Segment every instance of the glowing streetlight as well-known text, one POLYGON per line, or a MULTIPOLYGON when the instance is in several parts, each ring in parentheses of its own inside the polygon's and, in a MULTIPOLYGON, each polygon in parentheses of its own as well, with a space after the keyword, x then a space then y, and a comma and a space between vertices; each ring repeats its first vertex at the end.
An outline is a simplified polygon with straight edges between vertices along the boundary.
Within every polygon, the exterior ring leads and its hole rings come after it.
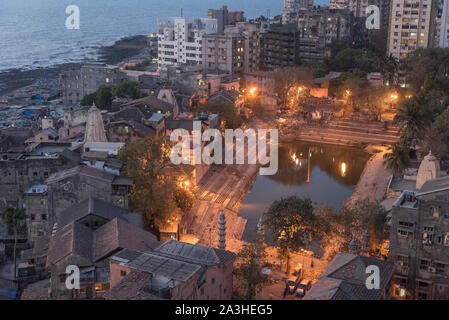
POLYGON ((346 90, 345 92, 347 96, 350 96, 351 95, 351 91, 350 90, 346 90))
POLYGON ((250 94, 253 95, 256 93, 257 89, 258 88, 253 87, 255 88, 251 88, 249 91, 250 94))
POLYGON ((397 93, 392 93, 390 96, 390 98, 394 100, 398 99, 398 97, 397 93))

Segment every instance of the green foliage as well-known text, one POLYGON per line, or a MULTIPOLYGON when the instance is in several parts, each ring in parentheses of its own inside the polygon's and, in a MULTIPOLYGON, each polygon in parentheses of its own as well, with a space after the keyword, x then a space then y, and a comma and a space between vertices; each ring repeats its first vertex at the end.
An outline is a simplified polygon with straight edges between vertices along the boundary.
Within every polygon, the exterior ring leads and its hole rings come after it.
POLYGON ((449 150, 449 110, 446 106, 446 110, 436 117, 435 121, 431 125, 426 132, 424 136, 424 141, 427 147, 440 159, 447 158, 449 150))
POLYGON ((287 266, 289 266, 290 253, 293 251, 298 251, 313 240, 321 240, 325 232, 325 228, 320 216, 314 214, 314 207, 310 198, 302 199, 295 196, 286 198, 282 198, 272 203, 264 215, 264 224, 270 233, 274 243, 285 257, 287 261, 287 266))
POLYGON ((81 102, 81 105, 86 106, 90 106, 94 101, 99 109, 104 109, 109 110, 112 104, 112 100, 116 97, 125 98, 130 98, 135 99, 139 97, 138 82, 124 81, 116 85, 110 85, 108 86, 104 85, 100 86, 97 91, 84 97, 81 102))
POLYGON ((133 211, 142 213, 148 226, 153 229, 165 224, 167 220, 172 220, 179 214, 179 210, 187 210, 192 205, 190 195, 182 191, 179 183, 181 178, 189 177, 185 172, 183 166, 179 166, 173 165, 169 158, 170 148, 162 141, 158 139, 144 138, 129 144, 120 150, 119 158, 126 163, 126 175, 134 180, 130 195, 130 206, 133 211))
POLYGON ((436 112, 438 112, 441 108, 438 104, 431 96, 427 96, 423 94, 418 95, 406 100, 401 104, 397 113, 394 119, 395 124, 399 125, 400 130, 406 139, 417 138, 421 138, 423 135, 427 127, 431 124, 436 112))
POLYGON ((192 192, 187 189, 183 188, 177 188, 175 195, 175 200, 178 208, 184 213, 186 213, 191 210, 196 200, 196 198, 192 192))
POLYGON ((438 48, 431 48, 423 49, 421 48, 416 50, 404 60, 405 65, 404 69, 406 73, 406 81, 416 93, 420 92, 422 90, 426 93, 432 92, 438 97, 443 97, 448 95, 449 89, 449 50, 438 48))
POLYGON ((221 120, 225 122, 225 127, 229 129, 233 129, 238 128, 242 125, 243 121, 236 107, 233 103, 227 102, 208 102, 208 103, 201 105, 198 110, 200 112, 204 112, 212 114, 218 114, 221 120))
POLYGON ((145 60, 141 63, 139 63, 134 66, 128 66, 127 65, 126 70, 128 70, 145 71, 146 67, 147 67, 151 64, 151 60, 147 60, 149 59, 145 60))
POLYGON ((399 174, 403 172, 409 165, 410 161, 410 151, 409 147, 405 145, 402 141, 398 142, 389 147, 389 152, 384 154, 384 165, 388 168, 392 170, 395 174, 399 174))
POLYGON ((14 266, 14 278, 17 274, 16 269, 16 249, 17 245, 18 229, 26 218, 26 214, 24 209, 20 209, 15 207, 7 207, 4 211, 0 212, 0 221, 5 224, 8 228, 13 230, 14 236, 13 262, 14 266))
POLYGON ((335 56, 330 62, 330 66, 333 71, 337 71, 344 72, 348 71, 355 70, 366 72, 372 72, 378 70, 376 63, 376 58, 375 54, 371 51, 367 49, 360 49, 346 48, 335 55, 335 56))
POLYGON ((243 294, 242 299, 253 300, 256 296, 264 287, 270 283, 269 279, 261 273, 262 268, 266 260, 267 255, 265 250, 265 246, 261 243, 256 241, 256 242, 245 243, 238 253, 237 256, 237 260, 233 272, 238 281, 237 283, 240 290, 243 294))
POLYGON ((313 83, 313 71, 310 69, 302 67, 286 67, 288 68, 283 68, 271 73, 271 76, 273 88, 272 87, 273 92, 277 94, 284 106, 287 104, 289 91, 295 87, 301 86, 310 87, 313 83))

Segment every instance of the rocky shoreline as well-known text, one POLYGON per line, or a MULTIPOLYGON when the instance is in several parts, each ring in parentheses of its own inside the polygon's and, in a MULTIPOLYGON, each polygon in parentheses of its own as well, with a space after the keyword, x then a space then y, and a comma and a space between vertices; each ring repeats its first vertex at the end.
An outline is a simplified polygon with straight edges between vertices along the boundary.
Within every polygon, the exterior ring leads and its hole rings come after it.
MULTIPOLYGON (((0 97, 4 96, 18 89, 29 86, 39 79, 58 80, 60 72, 67 69, 79 68, 82 64, 82 62, 78 63, 68 63, 55 65, 50 67, 40 68, 29 70, 12 69, 0 73, 0 97)), ((147 36, 141 35, 131 36, 118 40, 113 46, 102 47, 98 49, 98 53, 99 57, 96 61, 111 64, 116 64, 122 61, 144 54, 147 47, 147 36)))

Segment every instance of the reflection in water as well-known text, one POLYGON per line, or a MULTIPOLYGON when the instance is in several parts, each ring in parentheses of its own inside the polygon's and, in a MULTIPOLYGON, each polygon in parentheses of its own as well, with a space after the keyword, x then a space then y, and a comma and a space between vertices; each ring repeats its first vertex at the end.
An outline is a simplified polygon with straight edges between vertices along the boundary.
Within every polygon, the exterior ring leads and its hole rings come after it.
POLYGON ((328 204, 336 209, 340 209, 343 201, 349 197, 360 176, 369 157, 367 153, 362 150, 348 147, 300 142, 293 142, 279 145, 279 169, 277 174, 272 176, 258 176, 253 186, 243 201, 238 214, 248 220, 248 222, 244 237, 246 240, 254 229, 260 217, 269 205, 275 200, 293 195, 301 197, 310 197, 316 204, 328 204), (308 173, 310 169, 310 182, 307 184, 308 173), (310 164, 307 156, 310 149, 310 164))

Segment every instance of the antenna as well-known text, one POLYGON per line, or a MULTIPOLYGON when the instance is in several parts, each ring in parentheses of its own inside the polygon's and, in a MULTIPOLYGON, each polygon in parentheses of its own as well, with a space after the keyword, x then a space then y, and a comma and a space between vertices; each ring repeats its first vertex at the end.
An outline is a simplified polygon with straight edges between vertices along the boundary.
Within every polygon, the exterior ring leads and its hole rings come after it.
POLYGON ((269 22, 270 19, 270 9, 267 9, 267 18, 269 22))
POLYGON ((183 17, 183 8, 181 8, 181 17, 183 17))

